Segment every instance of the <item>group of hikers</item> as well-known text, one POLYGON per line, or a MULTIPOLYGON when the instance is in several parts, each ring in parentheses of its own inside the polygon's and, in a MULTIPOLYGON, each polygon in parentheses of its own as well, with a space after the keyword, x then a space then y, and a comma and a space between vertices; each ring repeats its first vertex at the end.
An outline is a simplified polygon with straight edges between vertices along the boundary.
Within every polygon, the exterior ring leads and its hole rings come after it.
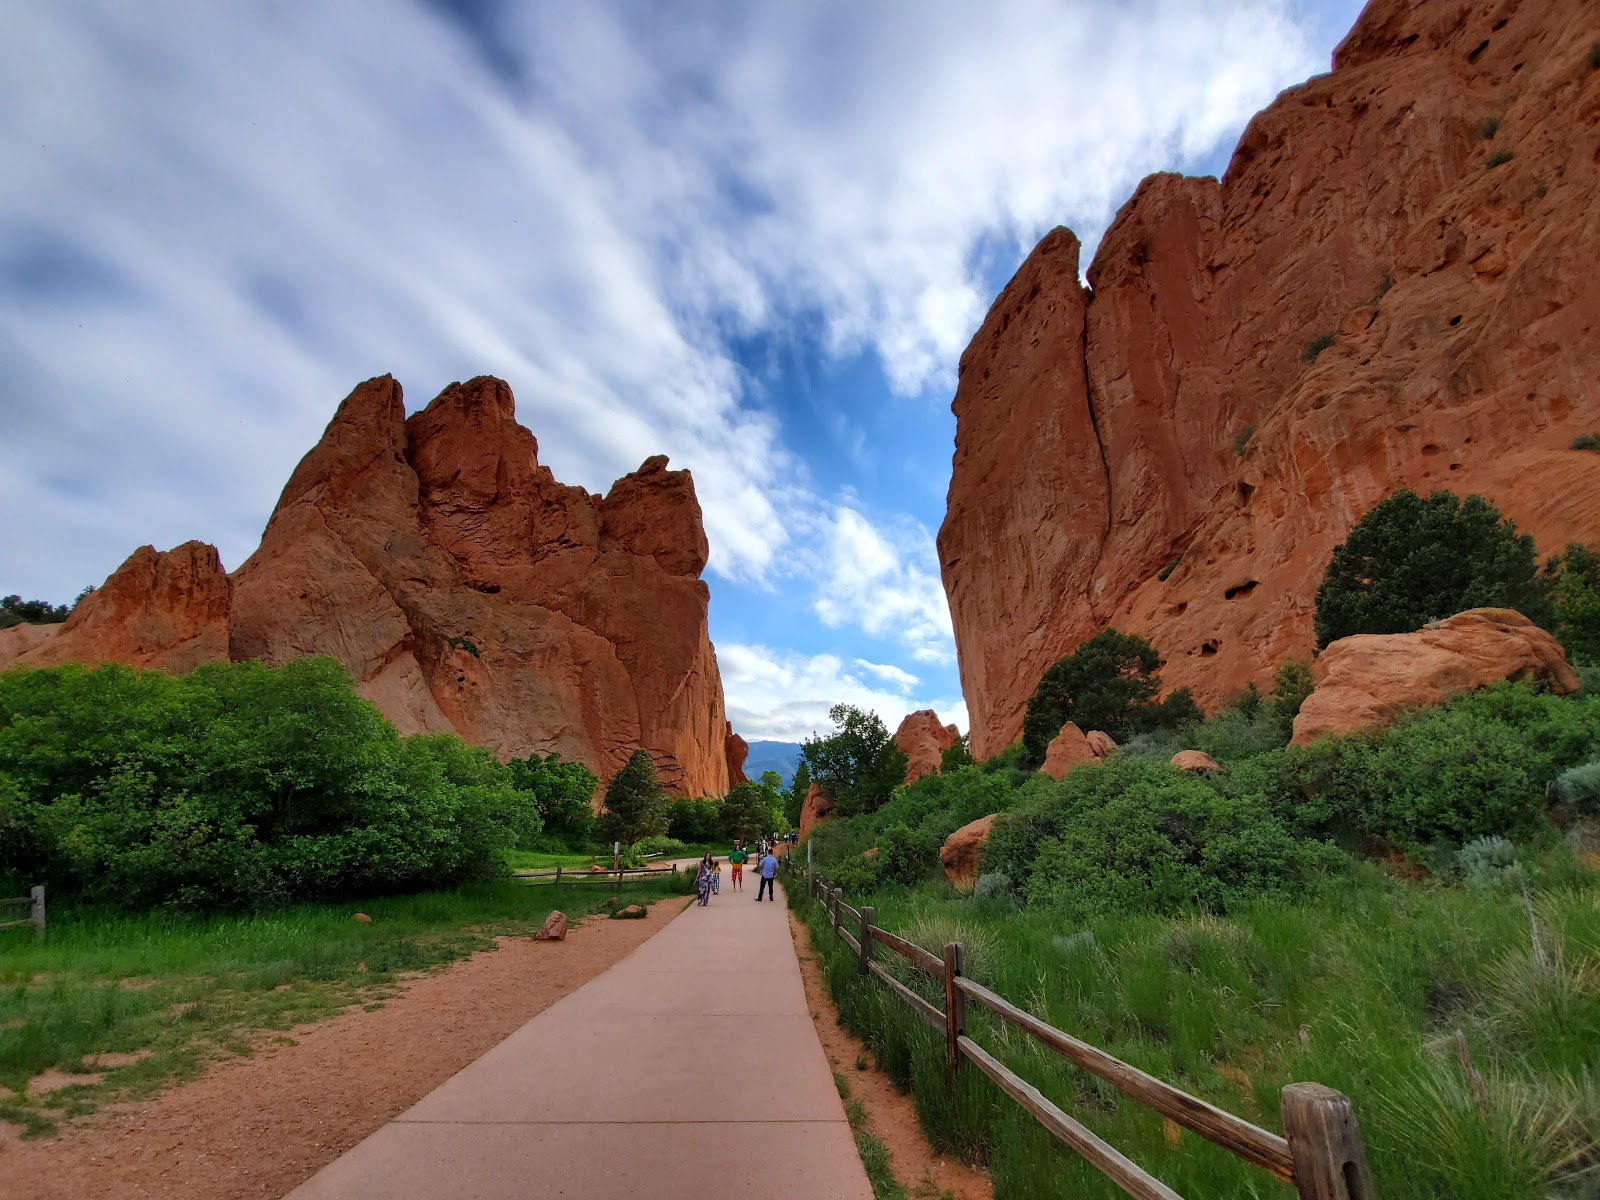
MULTIPOLYGON (((798 840, 798 834, 792 833, 758 840, 753 849, 749 848, 742 842, 737 842, 728 856, 731 872, 730 887, 741 891, 744 865, 755 855, 760 878, 756 900, 776 900, 773 891, 778 862, 775 852, 779 841, 794 845, 798 840)), ((696 881, 697 901, 699 905, 707 905, 712 895, 720 894, 721 862, 707 851, 699 865, 696 881)))

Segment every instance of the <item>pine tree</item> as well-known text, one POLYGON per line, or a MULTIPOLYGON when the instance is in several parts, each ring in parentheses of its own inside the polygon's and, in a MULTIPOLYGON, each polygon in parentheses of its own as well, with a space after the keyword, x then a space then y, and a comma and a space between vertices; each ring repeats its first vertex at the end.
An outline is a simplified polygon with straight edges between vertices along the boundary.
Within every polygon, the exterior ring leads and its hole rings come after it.
POLYGON ((665 834, 670 816, 670 800, 657 779, 652 758, 647 751, 641 749, 634 752, 623 769, 611 780, 606 792, 604 811, 599 824, 599 831, 603 841, 619 841, 629 846, 647 837, 665 834))

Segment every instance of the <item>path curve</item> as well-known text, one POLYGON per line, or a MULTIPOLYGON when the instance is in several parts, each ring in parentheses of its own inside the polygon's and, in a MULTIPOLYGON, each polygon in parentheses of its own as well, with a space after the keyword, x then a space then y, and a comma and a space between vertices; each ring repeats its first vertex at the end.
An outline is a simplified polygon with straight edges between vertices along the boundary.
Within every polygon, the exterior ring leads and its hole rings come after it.
POLYGON ((725 890, 705 908, 691 904, 632 954, 560 1001, 291 1193, 289 1200, 501 1200, 507 1197, 650 1196, 662 1199, 753 1193, 767 1200, 871 1200, 872 1194, 809 1012, 782 901, 756 903, 754 889, 735 892, 725 890))

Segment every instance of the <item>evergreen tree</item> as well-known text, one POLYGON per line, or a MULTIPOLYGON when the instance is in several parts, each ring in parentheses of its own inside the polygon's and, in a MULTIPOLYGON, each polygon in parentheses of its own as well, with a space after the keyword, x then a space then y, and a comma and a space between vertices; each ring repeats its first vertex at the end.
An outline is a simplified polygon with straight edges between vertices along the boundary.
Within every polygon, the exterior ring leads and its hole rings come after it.
POLYGON ((1539 576, 1533 538, 1522 534, 1482 496, 1459 497, 1442 489, 1425 498, 1403 488, 1376 505, 1353 527, 1347 540, 1336 548, 1316 596, 1315 627, 1318 649, 1348 635, 1410 632, 1473 607, 1513 608, 1539 624, 1549 624, 1551 615, 1548 581, 1539 576))
POLYGON ((1059 660, 1046 671, 1028 706, 1023 728, 1024 756, 1034 765, 1042 762, 1049 744, 1069 720, 1085 732, 1099 729, 1120 743, 1138 732, 1179 725, 1203 717, 1188 688, 1178 689, 1162 702, 1154 701, 1160 689, 1158 652, 1144 638, 1107 629, 1082 643, 1074 653, 1059 660))
POLYGON ((599 822, 599 832, 603 841, 619 841, 628 847, 647 837, 663 834, 667 831, 671 808, 670 800, 657 778, 652 758, 647 751, 640 749, 633 753, 625 766, 611 781, 607 788, 604 813, 599 822))
POLYGON ((784 806, 784 814, 791 827, 798 828, 805 795, 810 788, 811 778, 809 767, 803 757, 796 767, 784 806))

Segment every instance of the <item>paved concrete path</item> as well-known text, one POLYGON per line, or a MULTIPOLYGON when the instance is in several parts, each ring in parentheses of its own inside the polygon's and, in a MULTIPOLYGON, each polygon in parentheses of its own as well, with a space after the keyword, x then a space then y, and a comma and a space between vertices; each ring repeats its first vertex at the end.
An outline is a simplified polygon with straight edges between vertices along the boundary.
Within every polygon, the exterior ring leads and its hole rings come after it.
POLYGON ((621 962, 555 1004, 290 1194, 290 1200, 507 1200, 528 1197, 757 1197, 761 1200, 871 1200, 871 1191, 810 1016, 782 902, 754 902, 755 886, 732 893, 725 877, 721 896, 672 916, 680 900, 662 901, 647 919, 665 923, 663 929, 621 962))

